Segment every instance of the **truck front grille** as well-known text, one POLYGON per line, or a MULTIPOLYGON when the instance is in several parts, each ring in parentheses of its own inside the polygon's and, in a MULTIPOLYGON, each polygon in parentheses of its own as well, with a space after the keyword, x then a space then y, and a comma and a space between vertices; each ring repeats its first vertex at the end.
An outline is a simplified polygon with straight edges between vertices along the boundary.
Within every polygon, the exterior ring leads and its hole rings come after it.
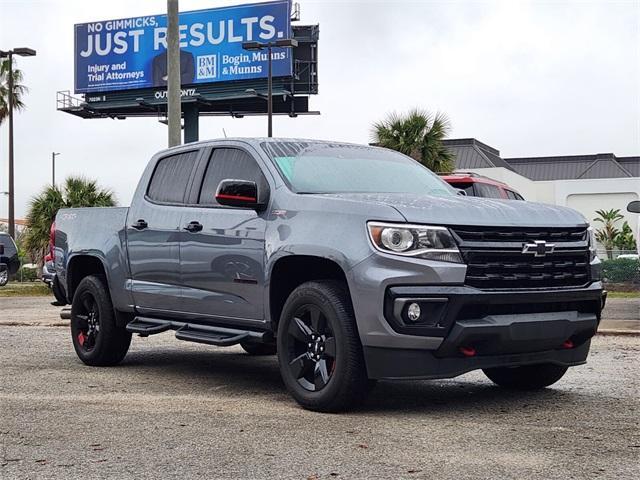
POLYGON ((571 228, 545 228, 451 227, 464 259, 468 266, 465 284, 481 289, 523 289, 580 287, 590 283, 590 271, 587 229, 583 227, 571 228), (535 245, 537 240, 546 242, 546 252, 536 252, 532 246, 527 253, 523 251, 525 245, 535 245))

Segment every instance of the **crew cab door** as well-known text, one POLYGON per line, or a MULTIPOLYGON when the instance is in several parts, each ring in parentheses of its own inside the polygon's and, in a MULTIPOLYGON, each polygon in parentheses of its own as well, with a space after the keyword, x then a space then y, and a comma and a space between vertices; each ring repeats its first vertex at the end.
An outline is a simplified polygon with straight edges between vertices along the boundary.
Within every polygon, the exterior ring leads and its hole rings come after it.
POLYGON ((199 153, 197 149, 159 158, 145 187, 140 186, 136 194, 128 215, 127 224, 127 241, 131 279, 131 288, 135 305, 141 313, 159 314, 181 310, 182 287, 180 281, 180 243, 183 232, 181 222, 185 201, 199 153))
POLYGON ((258 163, 246 149, 226 147, 211 149, 202 160, 200 179, 195 180, 189 207, 184 210, 180 223, 185 232, 181 246, 181 280, 183 287, 183 303, 185 312, 205 323, 234 323, 263 321, 264 317, 263 307, 264 289, 264 249, 266 212, 260 213, 252 209, 223 206, 217 203, 215 197, 219 183, 225 179, 234 179, 255 181, 259 189, 269 189, 267 181, 258 163))

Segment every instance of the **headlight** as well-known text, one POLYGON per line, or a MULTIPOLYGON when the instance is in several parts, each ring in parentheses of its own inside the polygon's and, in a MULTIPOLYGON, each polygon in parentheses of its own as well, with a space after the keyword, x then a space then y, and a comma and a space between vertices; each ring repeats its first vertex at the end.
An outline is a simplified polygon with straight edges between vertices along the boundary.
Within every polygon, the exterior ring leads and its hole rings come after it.
POLYGON ((449 262, 462 263, 460 252, 451 234, 447 228, 439 226, 413 225, 403 224, 391 224, 375 222, 368 222, 368 229, 371 240, 375 248, 382 252, 399 255, 449 262))
POLYGON ((596 246, 595 229, 591 226, 589 226, 588 231, 589 239, 589 243, 590 261, 594 261, 597 256, 596 251, 596 246))

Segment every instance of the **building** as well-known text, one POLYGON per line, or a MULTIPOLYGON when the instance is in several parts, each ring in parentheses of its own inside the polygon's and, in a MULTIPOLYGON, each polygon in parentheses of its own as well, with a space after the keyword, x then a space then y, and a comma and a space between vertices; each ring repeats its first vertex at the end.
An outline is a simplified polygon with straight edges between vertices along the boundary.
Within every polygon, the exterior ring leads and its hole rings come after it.
MULTIPOLYGON (((19 234, 26 229, 27 225, 27 224, 26 220, 19 219, 15 219, 15 225, 16 233, 19 234)), ((0 218, 0 231, 5 232, 9 231, 8 230, 9 223, 8 219, 4 218, 0 218)))
POLYGON ((473 138, 444 140, 445 146, 454 153, 456 170, 475 172, 505 183, 517 190, 526 200, 570 207, 580 211, 591 223, 596 216, 595 210, 619 209, 636 234, 636 240, 640 239, 639 215, 627 212, 626 207, 629 202, 640 199, 640 156, 628 157, 618 157, 612 153, 603 153, 587 155, 540 157, 505 158, 500 155, 500 151, 473 138))

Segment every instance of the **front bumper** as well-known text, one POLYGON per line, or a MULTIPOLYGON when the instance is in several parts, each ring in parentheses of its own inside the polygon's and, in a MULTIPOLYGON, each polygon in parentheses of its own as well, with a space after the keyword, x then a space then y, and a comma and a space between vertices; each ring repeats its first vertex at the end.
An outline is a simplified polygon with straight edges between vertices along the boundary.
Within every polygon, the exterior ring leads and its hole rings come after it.
POLYGON ((603 302, 602 284, 596 282, 585 288, 530 291, 486 291, 464 286, 410 286, 388 287, 385 296, 384 315, 395 334, 401 337, 428 338, 433 342, 431 348, 423 348, 376 345, 363 345, 369 377, 380 379, 419 378, 450 378, 475 369, 543 363, 551 363, 568 366, 586 363, 591 337, 596 334, 603 302), (419 303, 427 313, 421 324, 410 324, 404 315, 406 305, 411 302, 419 303))
POLYGON ((365 347, 364 352, 369 378, 376 379, 396 380, 405 379, 427 379, 450 378, 478 369, 497 367, 504 367, 551 363, 566 366, 573 366, 585 364, 590 345, 590 340, 575 348, 525 353, 469 357, 458 356, 442 358, 436 357, 433 351, 408 349, 393 349, 373 347, 365 347))

